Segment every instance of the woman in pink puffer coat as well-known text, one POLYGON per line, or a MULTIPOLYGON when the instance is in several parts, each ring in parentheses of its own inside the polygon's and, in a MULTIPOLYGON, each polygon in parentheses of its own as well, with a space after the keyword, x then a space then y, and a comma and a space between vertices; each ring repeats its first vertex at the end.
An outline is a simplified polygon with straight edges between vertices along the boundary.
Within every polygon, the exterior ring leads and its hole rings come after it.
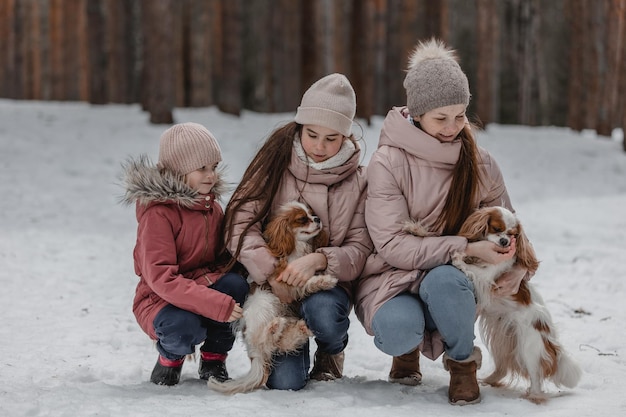
MULTIPOLYGON (((477 207, 501 205, 511 209, 511 203, 498 165, 488 153, 476 145, 474 134, 465 114, 470 96, 467 78, 456 61, 454 53, 441 43, 434 40, 418 45, 412 57, 404 83, 407 93, 407 107, 392 109, 385 118, 378 146, 368 165, 368 197, 366 203, 366 223, 376 251, 368 260, 355 294, 356 314, 379 349, 394 357, 389 378, 391 382, 413 385, 420 384, 419 351, 432 360, 444 353, 444 366, 451 371, 449 403, 460 405, 481 401, 475 373, 481 362, 481 351, 473 345, 476 308, 472 284, 461 271, 448 264, 454 251, 462 251, 490 262, 500 262, 513 256, 516 248, 503 249, 490 242, 468 243, 467 239, 455 235, 465 219, 477 207), (403 223, 409 219, 420 221, 428 236, 415 236, 403 230, 403 223)), ((527 272, 519 270, 500 280, 499 285, 506 291, 515 292, 527 272)))
MULTIPOLYGON (((317 347, 313 367, 310 372, 309 343, 295 353, 274 355, 272 368, 266 386, 273 389, 296 390, 303 388, 309 379, 330 380, 341 378, 343 373, 344 350, 348 342, 349 315, 352 305, 352 282, 358 278, 373 247, 365 226, 364 213, 366 182, 364 168, 360 166, 361 150, 351 131, 356 109, 356 96, 347 78, 341 74, 330 74, 315 82, 304 94, 294 120, 275 130, 260 149, 244 174, 226 209, 226 244, 233 257, 247 268, 250 279, 259 284, 266 282, 275 269, 277 260, 269 251, 263 236, 263 227, 283 204, 295 200, 307 204, 321 220, 324 229, 329 235, 329 244, 290 263, 277 279, 296 286, 301 286, 316 273, 331 274, 340 281, 335 288, 310 295, 297 304, 296 309, 314 335, 317 347)), ((284 297, 277 288, 273 290, 283 302, 295 301, 284 297)))

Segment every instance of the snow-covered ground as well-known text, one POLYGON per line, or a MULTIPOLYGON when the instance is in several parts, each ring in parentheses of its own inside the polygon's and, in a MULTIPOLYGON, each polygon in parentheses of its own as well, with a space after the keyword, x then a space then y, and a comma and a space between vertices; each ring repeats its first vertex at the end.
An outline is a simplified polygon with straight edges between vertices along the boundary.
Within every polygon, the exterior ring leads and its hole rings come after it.
MULTIPOLYGON (((358 416, 362 417, 435 415, 443 417, 473 414, 484 416, 613 416, 626 414, 626 306, 626 269, 622 264, 626 254, 626 154, 622 150, 623 132, 616 131, 613 138, 599 138, 588 132, 578 133, 562 128, 537 128, 492 125, 479 136, 479 143, 491 151, 501 165, 513 202, 543 263, 533 281, 545 298, 560 332, 562 342, 585 370, 580 386, 568 391, 548 386, 552 400, 539 406, 520 398, 524 384, 506 390, 483 387, 481 404, 455 408, 447 403, 448 376, 439 361, 422 360, 423 385, 411 388, 385 382, 392 359, 377 350, 353 315, 343 380, 332 382, 311 382, 302 392, 259 391, 227 397, 209 390, 197 377, 197 363, 185 363, 181 384, 171 388, 152 385, 148 379, 157 354, 149 338, 141 332, 130 310, 136 282, 132 264, 135 229, 134 209, 118 205, 120 164, 127 156, 146 153, 156 160, 159 136, 167 126, 149 125, 148 116, 135 105, 91 106, 87 104, 0 100, 0 375, 0 416, 9 416, 289 416, 358 416)), ((193 121, 206 125, 217 137, 223 151, 229 181, 236 183, 259 145, 273 128, 293 118, 293 114, 262 114, 246 112, 240 118, 225 115, 212 108, 175 110, 176 122, 193 121)), ((370 125, 360 121, 366 148, 364 165, 375 148, 383 117, 375 117, 370 125)), ((229 372, 235 377, 248 371, 248 359, 239 340, 228 357, 229 372)), ((487 353, 480 375, 486 376, 492 366, 487 353)))

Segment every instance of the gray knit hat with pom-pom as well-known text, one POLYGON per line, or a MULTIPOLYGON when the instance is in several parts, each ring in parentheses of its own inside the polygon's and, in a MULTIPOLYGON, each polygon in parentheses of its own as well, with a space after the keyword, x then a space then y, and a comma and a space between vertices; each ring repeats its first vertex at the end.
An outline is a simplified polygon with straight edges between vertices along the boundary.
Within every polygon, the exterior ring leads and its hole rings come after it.
POLYGON ((411 115, 416 118, 431 110, 451 105, 462 104, 468 105, 470 100, 469 84, 467 77, 459 65, 457 56, 454 50, 447 48, 443 42, 435 39, 418 43, 410 57, 406 76, 403 83, 407 96, 407 106, 411 115))

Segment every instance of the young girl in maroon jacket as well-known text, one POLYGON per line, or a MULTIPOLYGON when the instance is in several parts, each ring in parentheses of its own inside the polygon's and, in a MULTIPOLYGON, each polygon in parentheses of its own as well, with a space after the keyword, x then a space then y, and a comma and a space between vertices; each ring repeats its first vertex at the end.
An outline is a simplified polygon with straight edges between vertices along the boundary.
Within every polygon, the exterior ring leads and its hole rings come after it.
POLYGON ((221 380, 229 379, 224 361, 236 338, 229 324, 242 316, 242 306, 249 289, 246 279, 235 273, 224 273, 223 266, 229 260, 219 259, 219 254, 223 252, 222 224, 224 213, 218 202, 222 185, 217 165, 222 161, 219 145, 211 133, 203 126, 195 123, 181 123, 168 128, 161 136, 158 163, 154 166, 146 156, 129 160, 124 167, 125 195, 122 201, 128 204, 135 203, 138 225, 134 259, 135 271, 139 278, 133 305, 133 311, 140 326, 156 343, 159 356, 151 375, 151 382, 160 385, 176 385, 179 381, 185 356, 195 352, 196 345, 202 343, 199 371, 200 378, 207 380, 211 377, 221 380))

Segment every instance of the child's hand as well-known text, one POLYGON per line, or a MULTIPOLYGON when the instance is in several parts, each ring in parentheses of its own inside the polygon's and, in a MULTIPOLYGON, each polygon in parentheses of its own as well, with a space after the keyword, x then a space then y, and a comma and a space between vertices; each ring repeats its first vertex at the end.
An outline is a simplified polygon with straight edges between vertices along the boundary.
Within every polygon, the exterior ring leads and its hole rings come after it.
POLYGON ((230 316, 227 321, 228 322, 232 322, 237 320, 241 318, 242 316, 243 310, 239 303, 236 303, 234 308, 230 316))

